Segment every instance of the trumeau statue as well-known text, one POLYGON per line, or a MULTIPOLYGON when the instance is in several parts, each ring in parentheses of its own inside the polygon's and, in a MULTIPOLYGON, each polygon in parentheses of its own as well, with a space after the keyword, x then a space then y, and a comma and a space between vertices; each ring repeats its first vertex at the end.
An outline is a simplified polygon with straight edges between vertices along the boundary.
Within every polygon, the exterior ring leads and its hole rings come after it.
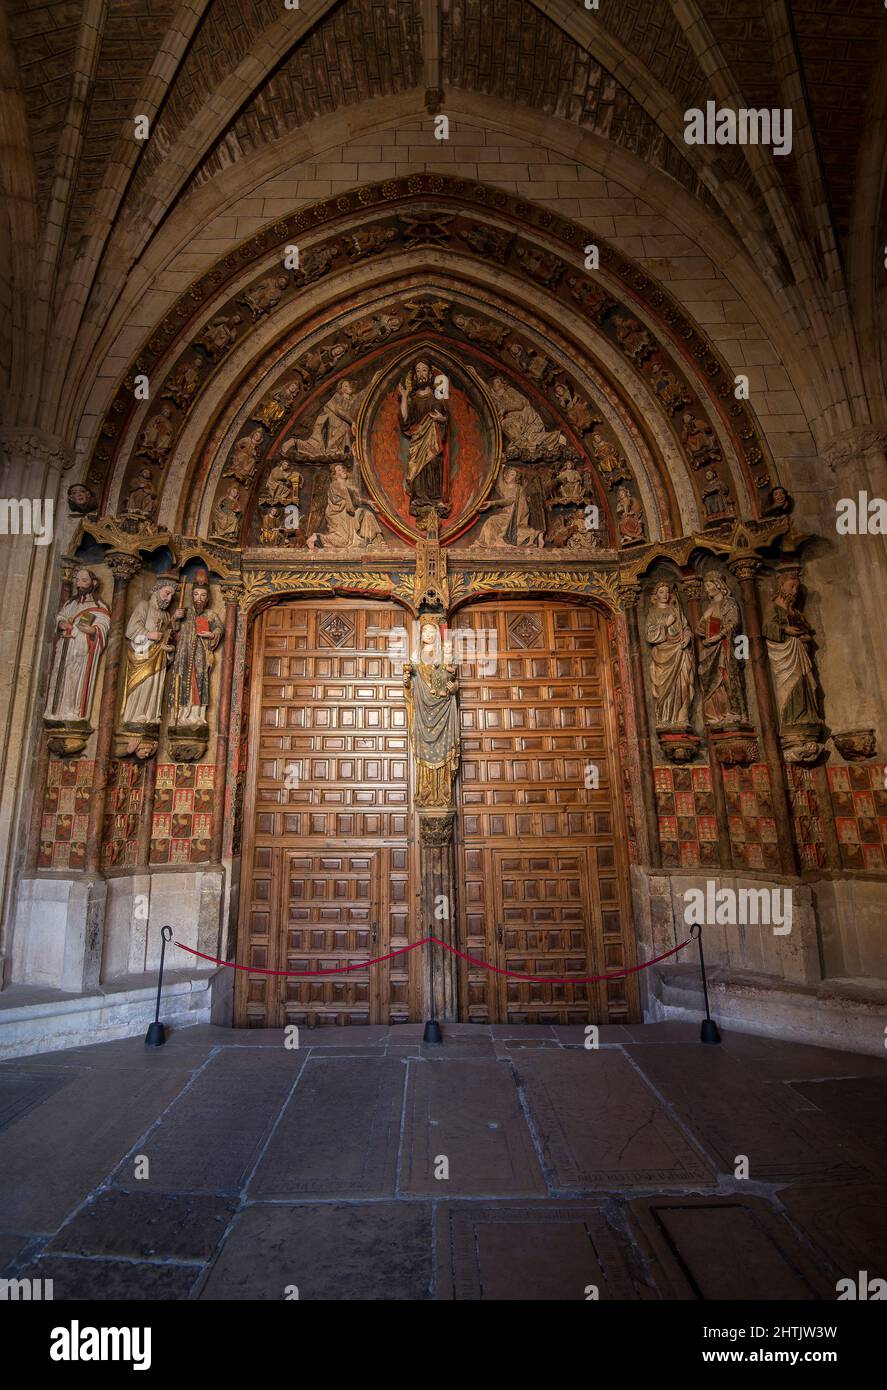
POLYGON ((657 728, 684 727, 688 726, 695 685, 695 668, 691 629, 672 584, 660 581, 653 589, 647 615, 645 638, 651 647, 650 664, 650 679, 655 705, 657 728))
POLYGON ((167 668, 173 651, 170 641, 172 622, 170 610, 178 585, 174 576, 166 575, 155 581, 150 590, 149 597, 136 604, 126 627, 127 646, 123 697, 122 722, 125 728, 132 730, 159 726, 167 668))
POLYGON ((72 598, 62 605, 56 617, 57 640, 51 672, 45 715, 47 722, 76 722, 89 720, 100 662, 107 642, 110 623, 109 609, 98 595, 98 578, 90 569, 81 566, 74 573, 72 598))
POLYGON ((742 670, 735 654, 734 637, 740 630, 742 616, 725 580, 714 571, 704 578, 703 584, 708 602, 695 631, 700 641, 699 670, 703 715, 706 723, 713 726, 728 726, 734 723, 746 724, 748 717, 742 670))
POLYGON ((451 807, 453 803, 453 781, 459 762, 459 732, 455 693, 459 684, 455 665, 441 659, 438 629, 432 622, 422 622, 418 660, 404 665, 404 687, 412 745, 417 768, 416 803, 419 807, 451 807))
POLYGON ((774 680, 780 728, 798 725, 820 725, 823 717, 814 669, 810 654, 814 631, 799 608, 800 581, 795 574, 786 574, 778 581, 763 629, 774 680))
POLYGON ((210 695, 210 676, 213 665, 213 654, 224 633, 224 625, 221 619, 209 609, 210 598, 208 574, 199 570, 193 578, 190 607, 176 609, 173 619, 175 649, 170 670, 169 708, 171 721, 176 727, 205 725, 210 695))

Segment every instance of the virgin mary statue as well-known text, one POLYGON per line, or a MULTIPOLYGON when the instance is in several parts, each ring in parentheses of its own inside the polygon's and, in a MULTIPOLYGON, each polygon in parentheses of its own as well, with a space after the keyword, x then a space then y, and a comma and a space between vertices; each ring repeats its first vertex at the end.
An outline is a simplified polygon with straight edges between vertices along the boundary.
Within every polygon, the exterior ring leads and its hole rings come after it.
POLYGON ((452 783, 459 761, 459 735, 455 696, 457 678, 455 665, 434 659, 437 631, 433 624, 425 623, 421 628, 419 660, 404 666, 404 686, 412 745, 417 767, 416 805, 426 807, 448 807, 452 805, 452 783))

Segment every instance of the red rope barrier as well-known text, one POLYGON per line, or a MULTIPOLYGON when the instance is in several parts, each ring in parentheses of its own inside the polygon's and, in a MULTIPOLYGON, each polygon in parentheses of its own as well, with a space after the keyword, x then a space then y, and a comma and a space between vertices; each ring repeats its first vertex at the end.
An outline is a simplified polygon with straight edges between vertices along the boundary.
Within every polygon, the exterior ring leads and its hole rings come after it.
POLYGON ((441 939, 429 936, 377 958, 328 970, 308 971, 282 971, 242 965, 212 957, 188 947, 177 941, 173 943, 184 951, 216 964, 251 974, 260 973, 268 975, 307 978, 340 974, 365 969, 416 949, 428 943, 435 943, 473 965, 497 974, 530 982, 567 984, 588 983, 617 979, 641 971, 675 954, 690 943, 690 938, 668 951, 636 966, 605 974, 582 977, 561 977, 530 975, 501 968, 464 953, 441 939))

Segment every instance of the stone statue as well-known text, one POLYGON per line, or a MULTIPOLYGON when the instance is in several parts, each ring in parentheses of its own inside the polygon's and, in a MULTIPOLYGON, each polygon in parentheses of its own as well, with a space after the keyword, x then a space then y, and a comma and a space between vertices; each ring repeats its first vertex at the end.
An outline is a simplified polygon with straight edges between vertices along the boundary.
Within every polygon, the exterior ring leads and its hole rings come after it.
POLYGON ((239 439, 234 445, 223 476, 235 478, 240 484, 246 484, 251 481, 255 472, 264 438, 263 430, 257 429, 239 439))
POLYGON ((362 396, 361 392, 356 391, 352 382, 346 379, 339 383, 316 417, 310 434, 304 439, 291 438, 283 444, 281 452, 285 454, 292 452, 299 458, 312 460, 349 459, 352 451, 353 425, 362 396))
POLYGON ((704 484, 702 493, 706 525, 713 520, 733 516, 735 511, 726 486, 713 468, 706 468, 704 475, 704 484))
POLYGON ((599 473, 606 483, 611 486, 630 479, 631 475, 626 461, 616 445, 609 440, 596 428, 591 435, 591 444, 599 473))
POLYGON ((526 397, 514 388, 501 376, 495 376, 490 383, 490 392, 500 418, 502 430, 506 441, 506 456, 528 462, 559 458, 566 445, 566 437, 558 429, 547 431, 541 417, 526 397))
POLYGON ((682 413, 682 439, 688 458, 696 469, 708 464, 715 464, 721 461, 721 451, 715 433, 706 420, 694 416, 689 410, 682 413))
POLYGON ((331 470, 324 511, 325 526, 322 532, 315 531, 308 536, 306 546, 315 550, 319 540, 323 549, 363 549, 381 539, 381 529, 373 513, 373 505, 362 499, 345 466, 341 464, 333 464, 331 470))
POLYGON ((69 510, 74 515, 82 516, 97 511, 97 500, 93 491, 89 486, 83 483, 74 483, 67 489, 67 499, 69 510))
POLYGON ((684 384, 657 358, 650 363, 650 375, 653 388, 663 406, 672 414, 692 404, 692 399, 684 384))
POLYGON ((153 476, 150 468, 145 467, 140 469, 129 491, 126 502, 126 513, 131 516, 142 518, 149 518, 154 515, 157 499, 153 476))
POLYGON ((175 651, 172 659, 169 701, 171 722, 177 727, 205 725, 210 689, 210 676, 213 665, 213 654, 224 633, 224 625, 221 619, 209 610, 209 579, 206 571, 198 571, 193 578, 190 608, 178 608, 173 617, 175 651))
POLYGON ((774 680, 780 727, 799 725, 821 725, 823 717, 815 673, 810 654, 814 631, 798 607, 800 583, 796 574, 786 574, 778 581, 763 628, 763 634, 767 640, 767 649, 774 680))
POLYGON ((706 575, 703 584, 708 603, 696 628, 696 634, 700 641, 699 670, 703 715, 706 723, 715 726, 747 723, 748 717, 743 677, 735 652, 734 637, 742 627, 739 608, 725 580, 715 572, 706 575))
POLYGON ((416 805, 422 807, 451 807, 453 803, 452 782, 459 764, 459 730, 455 694, 458 684, 455 665, 441 660, 438 630, 432 622, 424 622, 421 627, 418 660, 404 665, 404 686, 411 740, 417 768, 416 805))
POLYGON ((446 401, 437 397, 435 383, 440 376, 428 362, 419 360, 398 385, 399 409, 399 427, 409 444, 404 487, 410 498, 410 514, 421 517, 431 509, 442 515, 448 510, 445 500, 448 483, 449 450, 448 443, 449 421, 446 401))
POLYGON ((56 617, 57 640, 50 677, 45 715, 46 721, 59 722, 89 720, 99 666, 107 641, 110 622, 109 609, 98 595, 99 579, 90 569, 81 566, 74 572, 72 597, 62 605, 56 617))
POLYGON ((553 393, 565 415, 575 429, 581 434, 590 432, 603 422, 594 413, 587 398, 579 394, 565 381, 557 381, 553 388, 553 393))
POLYGON ((616 313, 612 319, 615 335, 624 353, 636 365, 640 366, 656 351, 657 345, 654 338, 639 320, 616 313))
POLYGON ((172 620, 170 610, 178 585, 175 576, 165 575, 153 583, 148 597, 135 606, 126 628, 127 649, 124 682, 122 722, 128 730, 157 726, 160 721, 167 667, 173 651, 170 641, 172 620))
POLYGON ((695 686, 695 668, 691 629, 672 584, 662 581, 655 586, 651 595, 646 624, 646 639, 651 647, 649 672, 656 713, 656 724, 658 728, 687 727, 690 721, 690 712, 695 686))
POLYGON ((296 470, 291 460, 283 458, 270 469, 265 484, 259 496, 259 504, 280 507, 299 504, 303 479, 303 474, 296 470))
POLYGON ((158 463, 162 463, 171 449, 174 434, 173 407, 165 401, 156 413, 150 417, 141 432, 136 452, 158 463))
POLYGON ((302 390, 302 382, 294 381, 283 385, 272 391, 260 404, 256 409, 252 417, 265 425, 272 433, 275 426, 279 424, 294 406, 297 399, 302 390))
POLYGON ((245 291, 237 301, 249 309, 254 322, 277 306, 281 299, 289 282, 285 275, 267 277, 251 288, 245 291))
POLYGON ((179 408, 184 409, 189 405, 198 388, 204 364, 200 357, 194 356, 189 363, 183 363, 174 370, 161 391, 161 398, 172 400, 179 408))
POLYGON ((242 512, 239 489, 236 484, 232 484, 223 495, 212 512, 210 524, 210 534, 212 538, 235 544, 239 541, 242 512))
POLYGON ((483 524, 471 548, 489 548, 543 546, 546 521, 544 506, 538 479, 531 479, 527 485, 522 478, 520 471, 514 467, 505 467, 497 485, 497 496, 481 504, 479 511, 496 510, 483 524))
POLYGON ((239 335, 242 317, 239 313, 230 316, 222 315, 215 318, 210 322, 205 330, 202 338, 196 340, 197 346, 202 346, 210 359, 214 363, 227 353, 239 335))
POLYGON ((643 542, 646 538, 646 529, 644 516, 640 504, 627 487, 623 484, 617 488, 615 509, 618 529, 622 546, 643 542))

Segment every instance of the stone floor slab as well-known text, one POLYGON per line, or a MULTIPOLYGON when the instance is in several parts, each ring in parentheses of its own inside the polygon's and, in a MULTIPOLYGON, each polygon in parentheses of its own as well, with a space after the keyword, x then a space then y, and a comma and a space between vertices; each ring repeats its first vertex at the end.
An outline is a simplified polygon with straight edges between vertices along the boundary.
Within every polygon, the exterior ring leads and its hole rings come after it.
POLYGON ((619 1049, 566 1050, 556 1054, 527 1052, 514 1060, 555 1191, 707 1185, 714 1181, 714 1173, 699 1156, 619 1049))
POLYGON ((664 1299, 735 1300, 753 1298, 771 1301, 834 1298, 834 1287, 811 1252, 802 1245, 786 1220, 775 1214, 767 1201, 753 1196, 707 1197, 688 1196, 635 1199, 627 1204, 628 1219, 648 1260, 654 1282, 664 1299))
POLYGON ((254 1199, 393 1196, 395 1192, 397 1156, 405 1079, 404 1062, 386 1057, 317 1056, 312 1053, 249 1186, 249 1196, 254 1199))
POLYGON ((288 1288, 297 1287, 299 1300, 334 1300, 357 1301, 384 1300, 421 1301, 431 1297, 432 1208, 426 1203, 329 1204, 251 1206, 238 1218, 198 1296, 203 1300, 285 1300, 288 1288))
POLYGON ((508 1062, 455 1060, 445 1064, 418 1061, 410 1063, 403 1139, 401 1189, 404 1193, 437 1197, 469 1195, 510 1196, 545 1192, 545 1185, 508 1062), (448 1159, 449 1177, 437 1180, 435 1173, 440 1155, 448 1159))
POLYGON ((781 1101, 777 1091, 759 1079, 728 1052, 716 1047, 689 1048, 664 1044, 651 1048, 631 1046, 628 1050, 644 1074, 673 1107, 683 1123, 697 1135, 706 1150, 716 1158, 719 1172, 733 1176, 740 1156, 749 1158, 748 1176, 754 1181, 780 1182, 799 1177, 828 1177, 839 1181, 864 1178, 869 1174, 859 1155, 834 1123, 822 1114, 799 1110, 781 1101))
POLYGON ((76 1072, 71 1082, 6 1129, 0 1136, 0 1225, 17 1232, 51 1232, 100 1183, 105 1180, 122 1157, 188 1083, 190 1074, 174 1070, 138 1072, 115 1068, 76 1072))
MULTIPOLYGON (((225 1049, 215 1054, 177 1102, 145 1139, 140 1151, 149 1159, 149 1177, 146 1190, 165 1192, 238 1192, 244 1185, 281 1110, 306 1060, 303 1053, 281 1049, 225 1049)), ((116 1185, 129 1186, 135 1175, 132 1158, 114 1174, 116 1185)))
POLYGON ((887 1176, 887 1077, 868 1076, 851 1078, 791 1084, 791 1090, 801 1095, 820 1112, 831 1119, 844 1137, 851 1152, 858 1152, 860 1159, 874 1173, 887 1176))
POLYGON ((857 1279, 863 1269, 871 1276, 887 1279, 887 1184, 829 1184, 791 1187, 778 1195, 790 1218, 823 1253, 824 1257, 835 1265, 842 1276, 857 1279))
POLYGON ((72 1070, 66 1071, 29 1071, 10 1068, 0 1073, 0 1131, 15 1122, 70 1082, 74 1074, 72 1070))
POLYGON ((216 1249, 237 1206, 235 1200, 212 1196, 179 1196, 172 1194, 110 1189, 101 1192, 68 1222, 46 1248, 48 1254, 120 1256, 135 1260, 154 1259, 189 1261, 206 1261, 216 1249))
POLYGON ((586 1301, 596 1296, 600 1301, 651 1298, 656 1296, 628 1239, 611 1226, 602 1205, 549 1201, 515 1205, 511 1203, 442 1204, 438 1207, 436 1293, 438 1299, 480 1301, 524 1300, 529 1301, 586 1301))
POLYGON ((760 1080, 776 1082, 795 1081, 860 1076, 887 1077, 887 1059, 858 1053, 840 1052, 817 1046, 791 1042, 755 1035, 722 1030, 723 1049, 743 1062, 760 1080))
POLYGON ((116 1300, 139 1301, 177 1301, 186 1299, 200 1273, 200 1266, 169 1265, 156 1263, 44 1256, 18 1271, 17 1277, 49 1279, 53 1280, 53 1301, 75 1300, 104 1302, 116 1300))

